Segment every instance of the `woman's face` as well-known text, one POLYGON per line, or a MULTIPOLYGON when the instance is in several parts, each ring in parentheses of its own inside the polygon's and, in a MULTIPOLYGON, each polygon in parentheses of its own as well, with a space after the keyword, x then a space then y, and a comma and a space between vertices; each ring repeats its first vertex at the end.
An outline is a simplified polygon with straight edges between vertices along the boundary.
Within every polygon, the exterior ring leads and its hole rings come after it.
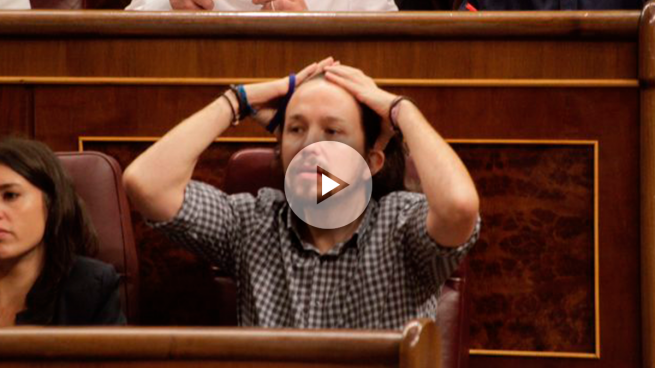
POLYGON ((0 261, 16 259, 25 256, 41 246, 44 233, 47 215, 43 192, 17 173, 5 165, 0 164, 0 261))

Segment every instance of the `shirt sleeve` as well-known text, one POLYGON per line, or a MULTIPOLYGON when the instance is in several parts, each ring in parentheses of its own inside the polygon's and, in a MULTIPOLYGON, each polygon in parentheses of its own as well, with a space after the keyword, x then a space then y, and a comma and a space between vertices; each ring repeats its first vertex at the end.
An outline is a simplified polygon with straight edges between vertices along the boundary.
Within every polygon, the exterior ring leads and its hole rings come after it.
POLYGON ((195 181, 191 181, 186 188, 182 207, 178 213, 172 220, 164 222, 148 222, 152 227, 160 229, 174 242, 182 246, 220 268, 224 272, 233 275, 236 252, 243 236, 240 229, 247 227, 242 223, 248 219, 242 219, 244 213, 247 218, 249 213, 254 216, 254 211, 247 211, 254 202, 254 198, 251 194, 228 195, 211 185, 195 181))
MULTIPOLYGON (((466 242, 456 247, 445 247, 434 241, 428 234, 426 221, 429 208, 425 195, 408 192, 399 216, 399 230, 403 232, 402 236, 407 252, 408 260, 413 267, 418 282, 432 289, 436 287, 441 287, 457 268, 464 257, 470 250, 478 239, 481 225, 481 218, 479 216, 473 232, 466 242)), ((431 293, 435 291, 430 289, 431 293)))

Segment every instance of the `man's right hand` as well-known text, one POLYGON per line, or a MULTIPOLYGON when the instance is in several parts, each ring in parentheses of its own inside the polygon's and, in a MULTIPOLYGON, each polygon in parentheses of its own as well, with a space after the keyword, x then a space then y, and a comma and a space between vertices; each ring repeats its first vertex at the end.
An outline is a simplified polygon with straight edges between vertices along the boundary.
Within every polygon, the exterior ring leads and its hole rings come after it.
POLYGON ((214 10, 214 0, 170 0, 170 4, 173 10, 214 10))
MULTIPOLYGON (((289 77, 285 77, 274 81, 244 85, 249 102, 258 112, 254 117, 257 122, 266 127, 275 114, 277 107, 277 100, 286 95, 289 87, 289 77)), ((314 76, 323 72, 326 67, 334 65, 340 65, 331 56, 319 62, 311 64, 296 74, 295 83, 296 88, 306 80, 310 79, 314 76)))

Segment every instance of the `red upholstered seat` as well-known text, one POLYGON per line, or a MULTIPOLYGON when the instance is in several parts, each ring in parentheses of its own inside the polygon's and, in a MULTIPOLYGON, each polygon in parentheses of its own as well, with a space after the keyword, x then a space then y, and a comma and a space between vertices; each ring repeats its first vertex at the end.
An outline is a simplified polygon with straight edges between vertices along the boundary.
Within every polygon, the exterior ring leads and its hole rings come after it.
MULTIPOLYGON (((447 282, 443 289, 438 306, 438 323, 442 336, 442 354, 444 368, 463 368, 468 366, 469 332, 468 305, 468 289, 466 279, 468 265, 466 260, 447 282)), ((228 164, 225 185, 225 192, 230 193, 249 192, 255 195, 260 188, 265 186, 283 189, 283 177, 280 169, 275 169, 275 153, 273 149, 257 148, 238 151, 232 155, 228 164)), ((225 301, 221 308, 221 324, 228 325, 236 325, 236 294, 233 282, 225 277, 217 277, 221 299, 225 301)), ((416 170, 409 159, 406 176, 416 176, 416 170)))
POLYGON ((96 258, 113 265, 121 277, 120 293, 124 312, 130 324, 136 324, 138 320, 138 288, 139 284, 138 263, 129 206, 121 181, 122 171, 118 163, 112 158, 104 154, 96 152, 61 152, 57 154, 64 168, 70 175, 74 183, 76 190, 84 201, 97 231, 100 242, 99 251, 96 258))

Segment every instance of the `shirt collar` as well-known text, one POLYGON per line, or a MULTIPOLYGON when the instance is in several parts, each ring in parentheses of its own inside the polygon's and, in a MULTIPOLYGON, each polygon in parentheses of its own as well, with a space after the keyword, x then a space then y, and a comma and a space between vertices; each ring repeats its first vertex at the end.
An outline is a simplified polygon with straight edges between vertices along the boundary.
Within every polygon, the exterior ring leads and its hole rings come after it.
MULTIPOLYGON (((358 227, 351 238, 339 244, 327 253, 324 255, 337 255, 341 254, 347 244, 353 244, 354 247, 359 247, 360 241, 367 233, 370 227, 373 215, 378 205, 376 201, 371 198, 365 210, 364 216, 358 227)), ((303 242, 298 229, 298 222, 301 221, 293 212, 287 203, 284 208, 286 214, 280 213, 285 218, 284 225, 286 229, 289 233, 294 234, 303 249, 309 251, 318 252, 316 248, 313 245, 303 242)))

